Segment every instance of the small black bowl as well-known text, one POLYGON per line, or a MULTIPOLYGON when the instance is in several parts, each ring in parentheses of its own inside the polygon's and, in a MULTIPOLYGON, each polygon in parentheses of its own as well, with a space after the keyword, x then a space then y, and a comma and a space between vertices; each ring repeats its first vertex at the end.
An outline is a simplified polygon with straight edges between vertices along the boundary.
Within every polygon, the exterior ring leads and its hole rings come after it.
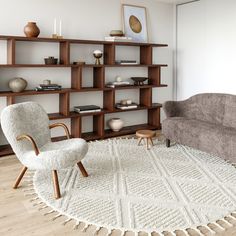
POLYGON ((58 63, 58 59, 53 57, 47 57, 49 58, 44 58, 45 64, 48 65, 56 65, 58 63))
POLYGON ((134 85, 144 85, 144 81, 148 80, 148 77, 132 77, 130 78, 134 81, 134 85))

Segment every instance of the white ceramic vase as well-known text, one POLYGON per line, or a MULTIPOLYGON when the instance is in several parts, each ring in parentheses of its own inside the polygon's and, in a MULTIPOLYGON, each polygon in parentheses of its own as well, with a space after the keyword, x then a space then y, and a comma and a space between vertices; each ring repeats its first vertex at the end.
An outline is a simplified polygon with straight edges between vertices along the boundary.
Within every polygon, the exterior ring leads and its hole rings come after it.
POLYGON ((116 132, 120 131, 123 127, 124 126, 124 122, 119 118, 113 118, 109 120, 108 123, 109 127, 113 130, 112 131, 116 132))
POLYGON ((10 89, 11 89, 12 92, 22 92, 27 86, 27 81, 22 78, 18 77, 11 79, 8 84, 10 89))

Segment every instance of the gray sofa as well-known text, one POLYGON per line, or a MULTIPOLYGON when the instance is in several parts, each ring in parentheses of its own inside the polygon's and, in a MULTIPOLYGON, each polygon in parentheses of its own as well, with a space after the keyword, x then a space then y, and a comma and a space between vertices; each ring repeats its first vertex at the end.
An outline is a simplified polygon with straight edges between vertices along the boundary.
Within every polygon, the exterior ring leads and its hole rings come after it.
POLYGON ((235 163, 236 161, 236 95, 207 93, 209 94, 198 94, 186 100, 177 102, 175 101, 171 101, 165 102, 163 107, 167 118, 162 123, 162 131, 166 139, 167 146, 170 147, 170 140, 188 146, 210 153, 214 154, 235 163))

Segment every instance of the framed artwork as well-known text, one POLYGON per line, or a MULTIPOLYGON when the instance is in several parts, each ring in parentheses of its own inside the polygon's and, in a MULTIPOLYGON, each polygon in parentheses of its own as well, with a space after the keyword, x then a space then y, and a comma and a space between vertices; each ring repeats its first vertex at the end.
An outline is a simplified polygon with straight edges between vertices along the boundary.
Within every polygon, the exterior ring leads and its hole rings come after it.
POLYGON ((123 16, 123 22, 124 32, 126 37, 130 37, 134 40, 132 41, 143 42, 148 42, 148 38, 147 19, 146 8, 144 7, 132 5, 123 4, 122 6, 123 16))

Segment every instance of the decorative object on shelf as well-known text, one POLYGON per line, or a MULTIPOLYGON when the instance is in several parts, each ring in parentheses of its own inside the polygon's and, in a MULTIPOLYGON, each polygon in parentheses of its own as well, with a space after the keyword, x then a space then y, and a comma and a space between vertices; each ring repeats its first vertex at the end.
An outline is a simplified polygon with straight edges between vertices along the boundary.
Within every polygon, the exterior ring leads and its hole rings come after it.
POLYGON ((45 64, 48 65, 56 65, 58 61, 58 59, 53 57, 54 56, 49 56, 48 58, 44 58, 45 64))
POLYGON ((138 64, 136 60, 116 60, 115 63, 121 65, 137 65, 138 64))
POLYGON ((124 122, 119 118, 113 118, 108 121, 108 125, 111 129, 112 131, 116 132, 120 131, 123 127, 124 126, 124 122))
POLYGON ((73 65, 85 65, 86 64, 85 61, 77 61, 73 62, 73 65))
POLYGON ((78 113, 86 113, 90 112, 88 113, 95 112, 101 112, 101 107, 94 105, 86 105, 82 106, 76 106, 74 107, 74 111, 78 113))
POLYGON ((101 56, 102 58, 103 52, 99 50, 95 50, 93 53, 93 56, 96 58, 95 65, 100 65, 101 64, 100 61, 101 56))
POLYGON ((62 86, 57 84, 51 84, 51 81, 49 80, 45 80, 42 82, 46 81, 50 81, 50 83, 48 84, 44 84, 46 83, 41 84, 37 87, 34 89, 37 91, 52 91, 61 90, 62 86))
POLYGON ((26 88, 28 83, 27 82, 26 80, 20 77, 16 77, 16 78, 11 79, 8 84, 8 85, 12 92, 21 92, 26 88))
POLYGON ((121 99, 120 104, 125 105, 131 105, 132 104, 132 100, 130 99, 125 99, 123 100, 122 101, 121 99))
POLYGON ((140 42, 147 42, 148 40, 147 18, 146 15, 146 8, 144 7, 132 5, 124 4, 122 5, 123 13, 123 21, 125 36, 130 37, 135 41, 140 42))
POLYGON ((36 24, 36 22, 28 22, 28 23, 24 28, 24 32, 27 38, 28 37, 38 37, 39 33, 40 35, 40 30, 36 24))
POLYGON ((116 42, 132 42, 132 38, 131 37, 119 36, 112 36, 108 37, 105 37, 105 41, 116 42))
POLYGON ((122 37, 124 34, 122 30, 111 30, 110 32, 110 36, 113 37, 117 36, 118 37, 122 37))
POLYGON ((128 104, 127 102, 126 104, 118 103, 116 104, 116 108, 123 110, 134 109, 138 108, 138 104, 134 103, 133 104, 131 100, 131 103, 128 104))
POLYGON ((53 30, 52 38, 61 39, 63 38, 62 33, 62 22, 60 19, 59 24, 59 34, 57 34, 57 20, 55 17, 54 21, 53 30))
POLYGON ((46 85, 50 85, 51 84, 51 80, 43 80, 43 84, 46 85))
POLYGON ((123 80, 121 76, 116 76, 116 82, 122 82, 123 80))
POLYGON ((130 78, 134 81, 134 85, 140 86, 145 84, 143 83, 147 80, 149 79, 146 77, 132 77, 130 78))

